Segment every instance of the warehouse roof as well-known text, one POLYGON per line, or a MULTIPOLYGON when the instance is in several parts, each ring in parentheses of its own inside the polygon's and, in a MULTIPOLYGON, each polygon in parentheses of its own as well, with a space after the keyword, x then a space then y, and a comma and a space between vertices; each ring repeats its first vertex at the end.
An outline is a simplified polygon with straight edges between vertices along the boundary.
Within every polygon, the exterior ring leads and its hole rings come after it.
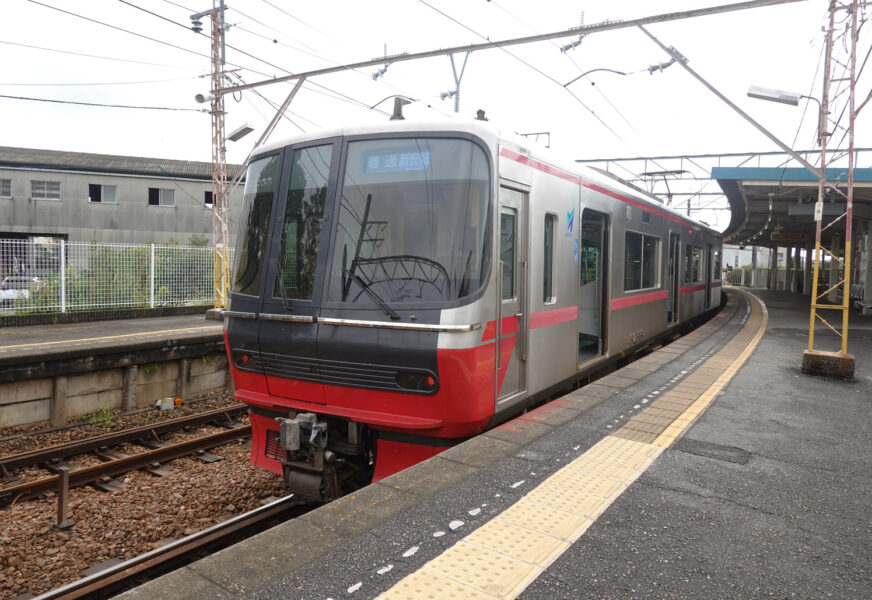
MULTIPOLYGON (((180 177, 211 180, 211 162, 177 160, 64 151, 22 148, 0 146, 0 167, 33 168, 73 171, 85 171, 98 173, 129 174, 156 177, 180 177)), ((228 165, 228 178, 234 177, 242 165, 228 165)))

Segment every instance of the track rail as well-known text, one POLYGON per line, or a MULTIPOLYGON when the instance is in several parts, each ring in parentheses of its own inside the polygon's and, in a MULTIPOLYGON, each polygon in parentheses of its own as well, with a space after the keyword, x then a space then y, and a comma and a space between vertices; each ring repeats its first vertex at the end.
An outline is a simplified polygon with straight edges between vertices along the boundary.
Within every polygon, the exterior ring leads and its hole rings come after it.
MULTIPOLYGON (((104 477, 112 477, 153 465, 196 453, 197 451, 213 448, 251 435, 251 425, 247 425, 192 439, 110 461, 90 467, 69 471, 69 488, 86 485, 104 477)), ((54 475, 37 480, 14 485, 0 489, 0 499, 4 498, 27 499, 48 491, 57 489, 60 475, 54 475)))
POLYGON ((147 577, 151 573, 158 573, 167 568, 168 564, 184 561, 184 557, 207 545, 217 544, 244 529, 254 527, 299 505, 291 494, 258 508, 171 543, 87 577, 38 596, 36 600, 71 600, 118 590, 128 586, 131 580, 147 577))
POLYGON ((218 409, 189 416, 106 434, 51 447, 17 454, 0 459, 0 473, 19 468, 39 464, 88 452, 101 448, 149 438, 157 440, 160 435, 188 427, 193 427, 226 419, 228 422, 247 413, 248 407, 243 405, 236 407, 218 409))

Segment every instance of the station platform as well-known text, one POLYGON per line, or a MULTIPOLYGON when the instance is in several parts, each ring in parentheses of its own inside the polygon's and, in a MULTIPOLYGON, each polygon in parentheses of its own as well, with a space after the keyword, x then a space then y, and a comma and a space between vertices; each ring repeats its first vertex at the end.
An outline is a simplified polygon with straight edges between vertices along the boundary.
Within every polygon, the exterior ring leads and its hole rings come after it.
MULTIPOLYGON (((121 595, 128 600, 171 598, 331 599, 360 598, 520 598, 526 600, 564 598, 872 598, 872 524, 867 513, 872 500, 872 430, 869 426, 872 409, 872 318, 860 317, 850 325, 849 350, 857 357, 854 381, 809 377, 799 372, 809 324, 808 297, 757 290, 750 293, 730 288, 726 307, 703 327, 612 374, 413 467, 121 595)), ((837 342, 820 328, 815 346, 837 342)))
POLYGON ((48 360, 72 356, 81 355, 83 351, 105 353, 132 350, 144 344, 162 343, 167 344, 174 340, 185 340, 222 339, 222 323, 206 320, 203 314, 162 317, 115 320, 0 328, 0 366, 9 361, 20 362, 31 360, 48 360))

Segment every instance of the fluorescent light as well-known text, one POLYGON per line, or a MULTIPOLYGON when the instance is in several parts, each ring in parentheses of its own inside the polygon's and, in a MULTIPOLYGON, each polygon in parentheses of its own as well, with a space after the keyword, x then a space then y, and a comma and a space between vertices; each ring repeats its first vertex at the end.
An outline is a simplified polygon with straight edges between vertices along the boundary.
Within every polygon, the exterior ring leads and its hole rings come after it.
POLYGON ((757 86, 751 86, 746 94, 753 98, 786 104, 794 106, 798 106, 799 101, 801 94, 797 93, 759 87, 757 86))
POLYGON ((246 123, 231 132, 225 139, 236 142, 246 135, 253 131, 253 127, 246 123))

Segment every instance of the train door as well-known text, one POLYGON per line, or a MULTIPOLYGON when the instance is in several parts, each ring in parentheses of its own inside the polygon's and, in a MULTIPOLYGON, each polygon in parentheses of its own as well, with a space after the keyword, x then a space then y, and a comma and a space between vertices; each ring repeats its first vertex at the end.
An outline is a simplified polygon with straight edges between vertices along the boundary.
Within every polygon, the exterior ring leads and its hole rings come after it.
POLYGON ((289 149, 284 161, 286 165, 277 196, 277 209, 271 235, 271 252, 267 269, 268 276, 263 296, 259 338, 269 394, 319 403, 325 402, 317 368, 318 354, 316 349, 318 309, 330 229, 326 224, 329 219, 328 189, 336 188, 331 176, 331 164, 337 144, 324 144, 316 146, 289 149))
POLYGON ((671 324, 677 322, 678 318, 679 287, 680 283, 680 235, 675 233, 669 233, 669 247, 667 273, 667 322, 671 324))
POLYGON ((608 225, 608 216, 586 208, 582 213, 580 239, 580 283, 578 309, 578 363, 580 364, 604 353, 607 271, 608 225))
POLYGON ((497 327, 497 402, 501 403, 525 390, 526 378, 526 338, 527 276, 526 210, 527 194, 511 188, 501 187, 500 193, 499 244, 499 267, 498 276, 500 300, 497 327))
POLYGON ((712 245, 708 243, 706 254, 704 258, 706 267, 705 268, 705 309, 709 309, 711 305, 712 274, 712 264, 713 258, 712 245))

